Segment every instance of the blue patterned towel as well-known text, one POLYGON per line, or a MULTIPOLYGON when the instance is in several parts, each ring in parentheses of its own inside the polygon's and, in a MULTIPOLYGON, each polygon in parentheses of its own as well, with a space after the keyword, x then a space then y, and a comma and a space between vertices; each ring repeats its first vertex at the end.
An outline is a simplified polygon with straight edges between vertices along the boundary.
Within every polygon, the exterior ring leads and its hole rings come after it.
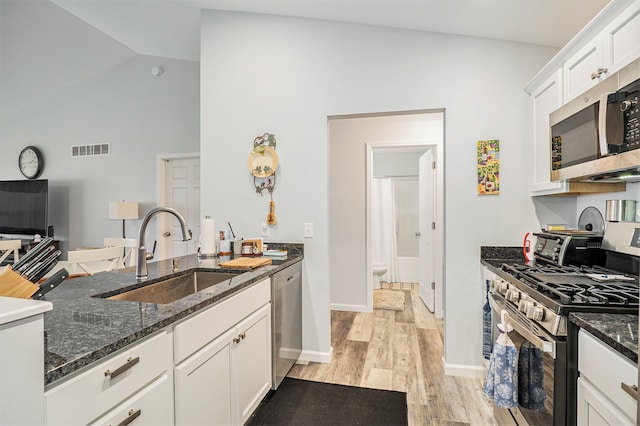
POLYGON ((483 394, 487 397, 493 400, 495 405, 501 408, 512 408, 518 406, 518 393, 517 354, 516 347, 506 333, 501 333, 494 345, 491 355, 489 367, 485 381, 483 390, 483 394))
POLYGON ((518 402, 521 407, 538 411, 543 411, 546 398, 546 394, 544 386, 543 354, 541 350, 529 342, 524 342, 520 348, 518 366, 519 377, 518 380, 518 402))

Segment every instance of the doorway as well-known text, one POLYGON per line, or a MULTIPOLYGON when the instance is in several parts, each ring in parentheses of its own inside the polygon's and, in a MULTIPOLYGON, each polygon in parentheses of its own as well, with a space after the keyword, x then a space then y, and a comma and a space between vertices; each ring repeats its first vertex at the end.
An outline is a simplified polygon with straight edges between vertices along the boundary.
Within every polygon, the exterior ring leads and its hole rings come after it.
POLYGON ((192 239, 186 242, 182 241, 182 235, 178 220, 172 215, 162 214, 156 215, 156 236, 157 246, 154 258, 158 260, 187 255, 196 253, 200 234, 200 158, 199 153, 178 154, 158 155, 157 160, 157 194, 158 206, 165 206, 175 208, 186 220, 189 228, 192 232, 192 239))
POLYGON ((438 180, 436 174, 437 145, 427 143, 430 141, 393 141, 393 143, 367 143, 366 161, 368 173, 367 198, 367 277, 371 277, 371 298, 379 280, 395 283, 412 284, 409 288, 418 283, 420 298, 431 312, 436 312, 436 284, 443 275, 438 271, 435 246, 437 246, 436 223, 438 196, 438 180), (380 276, 374 276, 374 271, 387 270, 380 276), (391 195, 385 194, 385 188, 389 188, 391 195), (385 226, 385 222, 393 222, 385 226))
MULTIPOLYGON (((328 163, 329 185, 328 198, 330 305, 331 309, 339 311, 371 312, 373 308, 373 284, 371 242, 371 209, 367 206, 371 199, 372 161, 373 149, 411 147, 424 150, 430 146, 436 147, 435 155, 437 164, 444 164, 444 110, 416 110, 386 113, 334 116, 328 117, 329 153, 328 163)), ((436 172, 437 200, 436 223, 443 225, 435 228, 436 242, 433 247, 436 266, 435 297, 441 302, 435 303, 435 315, 442 316, 444 235, 443 213, 444 209, 444 167, 437 167, 436 172)))

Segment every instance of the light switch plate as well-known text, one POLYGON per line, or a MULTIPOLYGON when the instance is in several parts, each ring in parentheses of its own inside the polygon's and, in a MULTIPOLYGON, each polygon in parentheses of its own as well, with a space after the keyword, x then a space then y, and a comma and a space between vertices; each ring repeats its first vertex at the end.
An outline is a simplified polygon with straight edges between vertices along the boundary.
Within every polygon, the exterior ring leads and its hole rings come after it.
POLYGON ((304 238, 313 238, 313 224, 311 223, 304 223, 304 238))
POLYGON ((264 221, 261 221, 261 236, 270 236, 270 232, 269 227, 266 221, 262 220, 264 221))

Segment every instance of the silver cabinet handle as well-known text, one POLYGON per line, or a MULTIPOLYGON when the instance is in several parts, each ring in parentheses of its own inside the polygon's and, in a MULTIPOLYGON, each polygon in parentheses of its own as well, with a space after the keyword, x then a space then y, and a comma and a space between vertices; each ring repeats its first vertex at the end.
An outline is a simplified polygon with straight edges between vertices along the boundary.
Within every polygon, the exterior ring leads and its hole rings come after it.
POLYGON ((118 424, 118 426, 126 426, 133 422, 133 421, 141 415, 141 410, 139 409, 137 410, 130 410, 127 418, 118 424))
POLYGON ((115 371, 105 370, 104 376, 110 379, 114 379, 125 372, 130 369, 135 365, 139 363, 140 359, 139 357, 133 358, 129 357, 126 362, 126 363, 114 370, 115 371))
POLYGON ((608 71, 609 70, 605 67, 601 67, 591 74, 591 79, 594 80, 598 78, 603 74, 607 73, 608 71))
POLYGON ((421 235, 421 233, 419 232, 415 232, 415 237, 420 237, 421 235))
POLYGON ((637 385, 629 385, 623 382, 621 382, 621 388, 635 400, 639 399, 638 398, 638 389, 637 385))

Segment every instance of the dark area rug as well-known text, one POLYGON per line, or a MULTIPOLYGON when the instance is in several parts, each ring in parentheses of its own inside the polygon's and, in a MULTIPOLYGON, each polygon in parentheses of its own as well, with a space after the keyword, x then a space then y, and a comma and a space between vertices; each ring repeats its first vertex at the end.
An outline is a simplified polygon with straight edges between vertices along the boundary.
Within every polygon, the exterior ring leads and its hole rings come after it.
POLYGON ((276 391, 270 391, 246 424, 247 426, 270 425, 391 425, 408 425, 406 393, 402 392, 371 389, 294 379, 286 377, 276 391))

